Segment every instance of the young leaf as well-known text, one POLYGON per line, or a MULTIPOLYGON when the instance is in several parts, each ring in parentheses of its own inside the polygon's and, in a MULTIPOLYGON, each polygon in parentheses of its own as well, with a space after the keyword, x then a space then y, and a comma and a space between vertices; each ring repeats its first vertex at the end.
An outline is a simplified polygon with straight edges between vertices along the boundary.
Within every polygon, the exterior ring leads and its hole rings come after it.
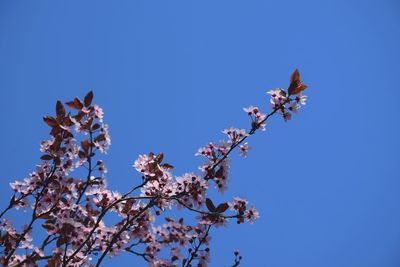
POLYGON ((206 199, 206 203, 207 209, 211 212, 215 212, 216 210, 216 209, 211 199, 207 198, 206 199))
POLYGON ((71 108, 74 109, 80 110, 79 105, 78 107, 74 101, 69 101, 64 103, 66 104, 66 105, 71 108))
POLYGON ((105 135, 103 134, 99 134, 101 135, 96 136, 94 140, 96 142, 103 141, 107 140, 105 138, 105 135))
POLYGON ((308 86, 301 83, 300 76, 298 69, 296 69, 291 76, 290 80, 290 84, 288 90, 288 94, 291 95, 295 95, 300 93, 305 90, 308 86))
POLYGON ((159 165, 162 161, 164 157, 164 155, 161 151, 156 157, 155 161, 156 160, 157 163, 158 161, 159 165))
POLYGON ((76 97, 75 99, 74 97, 74 103, 77 108, 77 109, 81 110, 83 108, 83 104, 80 99, 76 97))
POLYGON ((43 117, 44 122, 48 124, 50 127, 54 127, 57 126, 57 122, 56 119, 50 116, 47 116, 43 117))
POLYGON ((46 221, 46 222, 42 224, 42 227, 48 230, 52 230, 56 227, 52 224, 54 223, 50 223, 46 221))
POLYGON ((57 118, 61 118, 65 117, 65 109, 62 103, 60 102, 62 101, 57 101, 56 104, 56 110, 57 118))
POLYGON ((99 129, 101 127, 100 124, 97 123, 93 125, 91 130, 94 130, 92 131, 99 129))
POLYGON ((40 159, 45 160, 51 160, 52 158, 53 157, 47 154, 43 155, 40 157, 40 159))
POLYGON ((89 140, 83 140, 85 141, 81 141, 81 146, 86 153, 89 151, 90 145, 89 140))
POLYGON ((57 247, 59 247, 66 243, 67 242, 65 238, 61 237, 59 238, 58 238, 56 243, 57 247))
POLYGON ((89 92, 88 92, 84 98, 84 103, 85 107, 89 107, 91 105, 93 97, 93 92, 91 91, 89 92))
POLYGON ((219 204, 217 208, 216 207, 216 211, 219 213, 222 213, 226 211, 229 207, 228 203, 224 202, 226 203, 223 203, 219 204))
POLYGON ((166 169, 170 169, 174 168, 174 166, 167 163, 165 163, 161 165, 162 167, 166 169))

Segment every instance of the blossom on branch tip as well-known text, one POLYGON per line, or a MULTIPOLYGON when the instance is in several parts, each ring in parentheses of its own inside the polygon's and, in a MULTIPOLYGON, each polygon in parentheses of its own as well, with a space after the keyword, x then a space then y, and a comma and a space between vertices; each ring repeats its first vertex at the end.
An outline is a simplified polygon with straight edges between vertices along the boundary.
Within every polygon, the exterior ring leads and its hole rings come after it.
POLYGON ((306 105, 306 102, 308 97, 305 95, 297 95, 295 99, 298 103, 302 105, 306 105))
POLYGON ((251 224, 255 222, 254 221, 260 217, 259 214, 259 212, 255 209, 254 205, 251 205, 250 209, 249 209, 245 211, 245 216, 246 220, 248 220, 251 224))
POLYGON ((276 108, 282 105, 286 102, 287 98, 286 92, 282 89, 274 89, 276 90, 271 90, 266 93, 270 95, 270 103, 271 103, 273 108, 276 108))
POLYGON ((258 107, 250 106, 247 108, 243 108, 244 111, 250 116, 254 114, 255 116, 258 112, 259 114, 259 111, 258 107))
POLYGON ((228 142, 232 143, 233 144, 237 143, 239 141, 248 135, 245 129, 240 129, 232 127, 225 129, 222 132, 227 135, 229 139, 228 142))

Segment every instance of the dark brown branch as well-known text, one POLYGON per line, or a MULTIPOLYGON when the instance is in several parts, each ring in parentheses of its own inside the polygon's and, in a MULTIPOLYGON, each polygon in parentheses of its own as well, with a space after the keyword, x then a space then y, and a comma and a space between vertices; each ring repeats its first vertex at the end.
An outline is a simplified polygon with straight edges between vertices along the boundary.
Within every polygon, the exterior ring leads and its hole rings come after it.
POLYGON ((213 225, 208 225, 207 228, 205 235, 203 237, 199 238, 199 242, 195 248, 193 252, 190 253, 190 255, 189 259, 184 266, 189 267, 190 267, 191 262, 198 256, 197 254, 201 246, 206 240, 206 239, 208 236, 210 230, 212 226, 213 225))

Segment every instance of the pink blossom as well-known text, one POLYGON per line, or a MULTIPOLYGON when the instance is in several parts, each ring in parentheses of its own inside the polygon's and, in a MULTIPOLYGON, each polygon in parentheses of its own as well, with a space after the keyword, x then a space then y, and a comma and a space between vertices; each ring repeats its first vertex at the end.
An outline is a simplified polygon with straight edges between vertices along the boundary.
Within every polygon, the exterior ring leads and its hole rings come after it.
POLYGON ((259 214, 259 212, 255 209, 254 205, 251 205, 250 209, 249 209, 245 211, 245 216, 246 220, 248 220, 251 224, 255 222, 254 221, 260 217, 259 214))
POLYGON ((270 103, 272 104, 273 108, 276 108, 282 105, 286 102, 287 98, 286 93, 283 89, 274 89, 276 90, 271 90, 266 93, 271 96, 270 99, 270 103))
POLYGON ((224 129, 222 132, 227 135, 228 135, 229 139, 228 142, 233 143, 235 143, 239 141, 245 137, 248 136, 245 129, 241 129, 230 127, 231 128, 224 129))
POLYGON ((217 188, 219 192, 223 193, 227 188, 228 180, 228 173, 230 166, 230 160, 227 158, 220 163, 218 171, 216 172, 214 180, 216 184, 216 188, 217 188))
POLYGON ((104 113, 102 108, 97 105, 94 105, 93 107, 95 118, 99 120, 101 122, 103 122, 103 117, 104 113))
POLYGON ((296 101, 300 104, 302 105, 306 105, 307 96, 303 95, 297 95, 296 97, 296 101))
POLYGON ((247 108, 243 108, 244 111, 248 114, 251 119, 252 129, 256 129, 261 128, 262 131, 265 131, 266 127, 266 122, 264 121, 266 117, 266 114, 262 113, 258 107, 255 107, 251 106, 247 108))
POLYGON ((293 102, 289 105, 288 109, 294 113, 297 113, 298 109, 300 109, 300 105, 295 102, 293 102))
POLYGON ((141 155, 139 155, 138 159, 134 162, 133 167, 139 172, 146 176, 147 176, 153 177, 157 175, 149 168, 154 164, 156 164, 154 157, 149 156, 145 154, 141 155))
POLYGON ((250 106, 247 108, 243 108, 243 109, 249 116, 256 115, 259 111, 258 107, 250 106))
POLYGON ((244 157, 247 157, 247 155, 249 151, 251 148, 246 141, 245 143, 240 145, 239 148, 239 154, 244 157))

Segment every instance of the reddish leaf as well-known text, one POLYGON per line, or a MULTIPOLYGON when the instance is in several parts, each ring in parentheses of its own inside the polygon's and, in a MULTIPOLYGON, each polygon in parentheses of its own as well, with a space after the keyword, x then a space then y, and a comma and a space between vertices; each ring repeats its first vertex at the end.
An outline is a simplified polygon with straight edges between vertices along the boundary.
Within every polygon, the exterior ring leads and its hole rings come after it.
POLYGON ((86 154, 82 151, 80 150, 78 153, 79 158, 82 159, 86 157, 86 154))
POLYGON ((88 92, 84 98, 84 103, 85 107, 89 107, 91 105, 93 97, 93 92, 91 91, 89 92, 88 92))
POLYGON ((44 266, 47 267, 55 267, 60 266, 61 261, 60 254, 54 254, 56 255, 52 255, 54 256, 48 260, 46 265, 44 266))
POLYGON ((88 152, 90 147, 90 145, 89 140, 83 140, 85 141, 81 141, 81 146, 85 152, 88 152))
POLYGON ((54 159, 54 162, 56 166, 59 166, 61 163, 60 157, 59 159, 58 157, 54 159))
POLYGON ((59 247, 66 243, 67 242, 65 238, 61 237, 59 238, 58 238, 56 243, 57 247, 59 247))
POLYGON ((69 132, 65 131, 64 133, 64 137, 73 137, 73 134, 69 132))
POLYGON ((291 95, 295 95, 300 93, 305 90, 308 86, 301 83, 300 76, 298 69, 296 69, 291 76, 290 80, 290 84, 288 90, 288 94, 291 95))
POLYGON ((175 167, 167 163, 165 163, 161 165, 163 168, 168 169, 172 169, 175 167))
POLYGON ((216 211, 219 213, 222 213, 226 211, 229 207, 230 206, 226 203, 222 203, 220 204, 219 204, 217 208, 216 207, 216 211))
POLYGON ((61 130, 59 129, 61 128, 52 128, 51 133, 50 131, 50 135, 54 136, 55 137, 59 134, 61 130))
POLYGON ((94 140, 95 141, 97 142, 101 141, 105 141, 105 135, 103 134, 99 134, 101 135, 96 136, 94 140))
POLYGON ((66 104, 66 105, 71 108, 76 109, 75 105, 73 101, 69 101, 64 103, 66 104))
POLYGON ((122 210, 123 213, 128 213, 132 206, 134 202, 134 199, 129 199, 124 205, 123 209, 122 210))
POLYGON ((56 113, 58 118, 62 118, 65 117, 65 109, 62 103, 60 102, 62 101, 57 101, 56 106, 56 113))
POLYGON ((223 176, 224 169, 222 165, 215 174, 215 177, 218 178, 222 178, 223 176))
POLYGON ((47 116, 43 117, 44 122, 48 124, 50 127, 54 127, 57 126, 57 122, 56 119, 50 116, 47 116))
POLYGON ((42 224, 42 227, 48 230, 52 230, 56 227, 51 223, 45 222, 47 223, 42 224))
POLYGON ((166 217, 165 220, 168 222, 174 222, 175 220, 174 219, 170 217, 166 217))
POLYGON ((212 212, 215 212, 216 210, 216 209, 211 199, 207 198, 206 199, 206 205, 208 210, 212 212))
POLYGON ((51 144, 51 149, 56 150, 58 150, 60 147, 62 140, 62 138, 60 136, 56 136, 54 141, 52 145, 51 144))
POLYGON ((42 219, 50 219, 53 217, 48 214, 50 213, 44 213, 38 216, 38 217, 42 219))
POLYGON ((66 102, 65 104, 71 108, 74 109, 81 110, 83 107, 83 105, 80 99, 78 98, 76 98, 72 101, 66 102))
POLYGON ((157 161, 155 162, 161 163, 163 161, 164 155, 162 152, 157 155, 155 160, 157 161))
POLYGON ((83 108, 83 104, 80 99, 76 97, 75 99, 74 97, 74 103, 77 108, 77 109, 81 110, 83 108))
POLYGON ((40 157, 40 159, 45 160, 51 160, 53 157, 47 154, 43 155, 40 157))
POLYGON ((74 125, 74 124, 70 118, 68 113, 68 116, 64 117, 62 120, 62 124, 69 127, 70 126, 74 125))
POLYGON ((93 131, 99 129, 101 127, 100 124, 97 123, 93 125, 92 128, 93 131))

